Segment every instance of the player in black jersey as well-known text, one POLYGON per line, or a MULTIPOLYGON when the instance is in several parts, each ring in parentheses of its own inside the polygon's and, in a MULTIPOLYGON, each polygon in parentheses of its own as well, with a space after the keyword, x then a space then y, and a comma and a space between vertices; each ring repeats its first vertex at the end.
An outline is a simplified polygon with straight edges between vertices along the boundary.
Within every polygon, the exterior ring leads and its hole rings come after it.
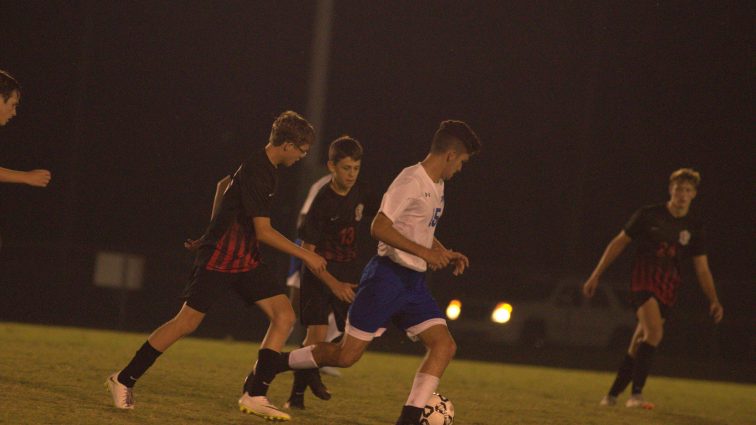
POLYGON ((125 368, 109 376, 107 383, 116 407, 126 409, 134 408, 132 387, 161 354, 180 338, 193 332, 199 325, 212 305, 228 290, 233 289, 248 305, 255 304, 270 318, 270 325, 261 345, 255 370, 247 379, 239 405, 242 411, 274 420, 289 420, 290 416, 271 405, 266 396, 268 387, 277 373, 271 360, 277 359, 295 320, 295 315, 281 287, 260 256, 259 241, 287 254, 301 258, 306 265, 316 271, 324 271, 326 262, 320 255, 295 245, 270 226, 271 205, 278 183, 277 169, 279 165, 290 166, 306 155, 314 139, 313 127, 297 113, 288 111, 281 114, 273 124, 268 143, 264 148, 253 153, 238 169, 230 180, 222 180, 218 186, 211 221, 204 235, 189 246, 197 249, 193 275, 184 292, 185 301, 177 315, 153 332, 125 368))
MULTIPOLYGON (((20 101, 21 93, 21 87, 17 80, 8 73, 4 71, 0 70, 0 126, 5 126, 16 114, 17 107, 20 101)), ((51 174, 49 170, 39 169, 28 171, 19 171, 6 168, 0 167, 0 182, 5 183, 19 183, 37 187, 46 187, 51 179, 51 174)), ((0 247, 3 241, 0 238, 0 247)))
POLYGON ((619 394, 632 382, 632 395, 626 403, 627 407, 653 408, 653 404, 643 400, 642 393, 656 348, 662 340, 664 322, 670 309, 675 302, 677 290, 681 283, 681 263, 684 256, 692 257, 695 272, 702 290, 710 302, 709 312, 717 324, 723 318, 723 309, 719 301, 708 263, 704 228, 698 216, 690 212, 690 206, 697 193, 700 177, 699 172, 684 167, 672 173, 669 182, 670 199, 666 203, 641 208, 632 216, 623 229, 608 245, 593 273, 584 285, 583 292, 588 297, 593 296, 601 275, 633 239, 638 242, 633 264, 631 290, 638 322, 627 353, 620 366, 615 380, 608 393, 601 401, 600 405, 615 405, 619 394))
MULTIPOLYGON (((326 341, 329 314, 333 311, 339 331, 343 332, 349 303, 354 300, 357 283, 362 269, 354 260, 357 256, 356 243, 357 227, 364 217, 373 216, 377 209, 377 202, 358 179, 363 151, 361 143, 345 135, 333 141, 329 148, 328 168, 331 174, 331 181, 321 188, 315 197, 299 231, 299 237, 303 242, 303 248, 316 252, 329 262, 326 271, 315 273, 303 266, 300 293, 300 318, 302 325, 307 326, 307 334, 302 346, 307 346, 326 341)), ((330 394, 322 382, 318 369, 296 370, 291 396, 285 407, 304 409, 304 389, 309 385, 315 395, 324 400, 330 399, 330 394)))

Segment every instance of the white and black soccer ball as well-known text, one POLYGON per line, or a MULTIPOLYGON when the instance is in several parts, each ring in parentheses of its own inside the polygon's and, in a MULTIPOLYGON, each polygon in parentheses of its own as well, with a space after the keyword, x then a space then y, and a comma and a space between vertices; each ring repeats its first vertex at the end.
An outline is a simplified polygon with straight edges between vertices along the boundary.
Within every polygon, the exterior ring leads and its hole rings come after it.
POLYGON ((420 422, 421 425, 452 425, 454 417, 454 407, 451 401, 444 396, 437 393, 433 393, 423 411, 420 422))

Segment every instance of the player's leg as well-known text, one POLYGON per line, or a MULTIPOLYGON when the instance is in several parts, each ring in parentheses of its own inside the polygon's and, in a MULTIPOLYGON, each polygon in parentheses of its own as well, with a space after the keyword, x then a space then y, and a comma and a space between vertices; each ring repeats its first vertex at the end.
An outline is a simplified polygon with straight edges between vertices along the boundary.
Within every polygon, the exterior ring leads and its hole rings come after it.
POLYGON ((664 320, 662 316, 660 304, 654 296, 648 298, 636 311, 640 327, 642 328, 642 339, 635 341, 638 348, 630 347, 636 351, 632 380, 632 395, 625 405, 628 407, 636 407, 653 408, 652 404, 644 401, 641 394, 651 367, 656 349, 663 337, 663 328, 664 320))
POLYGON ((155 330, 135 354, 127 365, 121 371, 111 374, 106 381, 107 386, 112 396, 114 405, 119 408, 128 409, 133 408, 134 404, 132 389, 136 382, 152 365, 161 354, 182 337, 191 333, 197 328, 204 318, 206 313, 215 301, 227 291, 230 282, 227 274, 210 272, 197 268, 194 272, 192 278, 185 289, 184 294, 186 301, 176 316, 155 330))
MULTIPOLYGON (((294 371, 294 378, 291 393, 289 399, 284 405, 285 408, 289 408, 304 409, 304 399, 305 391, 309 384, 312 389, 313 393, 319 398, 326 400, 330 399, 331 395, 327 388, 322 382, 318 373, 318 369, 302 369, 294 371)), ((303 346, 313 345, 324 341, 328 329, 327 325, 309 325, 307 329, 306 337, 303 343, 303 346)))
MULTIPOLYGON (((307 269, 303 269, 300 284, 300 322, 308 329, 302 346, 313 345, 325 341, 328 324, 328 316, 331 310, 330 303, 331 291, 320 279, 307 269)), ((318 369, 302 369, 294 371, 294 378, 290 398, 283 407, 304 409, 304 402, 305 390, 309 386, 316 397, 325 400, 329 400, 331 395, 328 389, 323 383, 318 369)))
POLYGON ((614 381, 611 386, 607 395, 600 401, 600 405, 605 406, 611 406, 616 405, 617 397, 625 390, 632 380, 635 363, 635 358, 638 346, 643 337, 643 328, 639 322, 632 337, 627 351, 620 364, 614 381))
POLYGON ((397 421, 397 425, 415 425, 420 423, 420 417, 424 408, 432 394, 437 388, 443 374, 456 352, 456 344, 445 324, 436 324, 421 332, 417 336, 426 348, 426 355, 415 375, 410 393, 402 409, 402 413, 397 421))
POLYGON ((262 310, 269 320, 269 327, 261 344, 256 364, 244 382, 244 391, 239 401, 240 410, 246 413, 258 415, 267 419, 283 421, 289 420, 290 416, 273 405, 267 398, 267 391, 277 372, 280 354, 295 321, 295 314, 283 288, 276 281, 274 276, 265 264, 260 264, 257 268, 243 274, 238 284, 234 289, 248 305, 254 304, 262 310))

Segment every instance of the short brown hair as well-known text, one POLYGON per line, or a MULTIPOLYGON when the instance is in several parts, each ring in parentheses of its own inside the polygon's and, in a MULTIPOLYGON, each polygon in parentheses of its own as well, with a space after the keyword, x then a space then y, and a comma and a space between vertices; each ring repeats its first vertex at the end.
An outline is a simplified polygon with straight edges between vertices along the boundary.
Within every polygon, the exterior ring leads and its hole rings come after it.
POLYGON ((701 179, 700 173, 691 168, 681 168, 671 173, 669 180, 670 184, 678 183, 683 182, 688 182, 692 184, 696 189, 700 183, 701 179))
POLYGON ((6 102, 11 97, 14 91, 18 92, 19 97, 21 93, 21 87, 17 80, 13 77, 6 71, 0 70, 0 94, 6 102))
POLYGON ((333 141, 330 145, 328 155, 329 160, 336 164, 341 160, 348 157, 356 161, 362 160, 363 152, 363 148, 359 141, 347 135, 344 135, 333 141))
POLYGON ((463 146, 469 155, 473 155, 479 152, 481 147, 481 143, 478 137, 475 133, 465 122, 456 120, 447 120, 442 122, 434 135, 431 147, 431 152, 436 154, 445 152, 451 149, 457 149, 463 146))
POLYGON ((279 146, 286 142, 293 143, 298 146, 309 145, 313 144, 315 137, 315 133, 313 127, 307 120, 297 113, 293 111, 285 111, 277 117, 272 126, 269 141, 274 146, 279 146))

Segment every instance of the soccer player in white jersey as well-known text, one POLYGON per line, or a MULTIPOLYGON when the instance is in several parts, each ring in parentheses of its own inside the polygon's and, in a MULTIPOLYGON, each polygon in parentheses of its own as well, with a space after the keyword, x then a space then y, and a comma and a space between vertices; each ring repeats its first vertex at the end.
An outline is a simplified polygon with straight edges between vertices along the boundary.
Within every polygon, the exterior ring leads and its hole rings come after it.
POLYGON ((425 280, 426 269, 438 270, 452 264, 454 275, 461 275, 470 263, 465 255, 445 248, 433 235, 444 208, 444 182, 452 178, 472 156, 480 150, 480 140, 465 122, 450 120, 441 123, 433 138, 430 151, 422 162, 404 169, 396 178, 385 193, 378 213, 371 226, 371 235, 379 241, 378 254, 365 266, 356 297, 349 311, 345 335, 341 344, 321 343, 281 354, 278 370, 309 369, 321 366, 350 367, 360 358, 374 337, 382 334, 388 323, 392 322, 405 331, 411 339, 421 341, 428 351, 415 376, 411 391, 396 425, 415 425, 420 423, 420 416, 427 401, 438 386, 441 376, 456 352, 456 345, 447 327, 442 311, 429 292, 425 280))

